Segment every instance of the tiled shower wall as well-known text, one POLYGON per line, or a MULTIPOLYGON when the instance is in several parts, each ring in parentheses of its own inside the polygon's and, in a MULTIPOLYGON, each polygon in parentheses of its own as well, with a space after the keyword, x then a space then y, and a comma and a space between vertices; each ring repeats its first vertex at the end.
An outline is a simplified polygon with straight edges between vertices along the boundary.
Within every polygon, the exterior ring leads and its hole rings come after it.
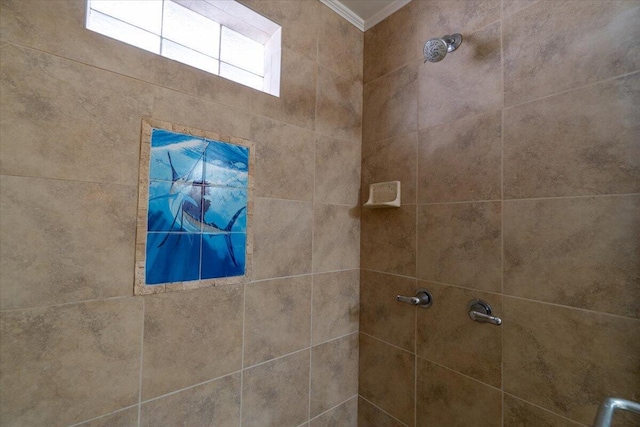
MULTIPOLYGON (((640 1, 523 1, 511 0, 415 1, 365 33, 362 192, 374 181, 402 180, 402 208, 362 212, 359 420, 361 426, 488 426, 564 427, 591 425, 599 402, 609 395, 640 401, 640 72, 640 1), (462 46, 439 63, 423 63, 421 49, 427 39, 457 32, 464 34, 462 46), (467 317, 467 303, 476 297, 488 301, 504 322, 502 326, 475 323, 467 317), (395 302, 395 294, 412 295, 420 287, 432 290, 433 307, 424 310, 395 302)), ((640 418, 617 418, 617 426, 640 426, 640 418)))
POLYGON ((64 426, 79 423, 85 426, 297 426, 354 425, 357 403, 359 243, 358 190, 360 184, 363 34, 317 1, 245 1, 248 5, 283 26, 282 95, 276 98, 157 56, 84 29, 85 4, 84 0, 1 0, 0 9, 1 101, 1 278, 2 313, 0 425, 5 426, 64 426), (253 140, 256 144, 254 275, 252 283, 142 297, 132 297, 140 130, 143 116, 253 140))

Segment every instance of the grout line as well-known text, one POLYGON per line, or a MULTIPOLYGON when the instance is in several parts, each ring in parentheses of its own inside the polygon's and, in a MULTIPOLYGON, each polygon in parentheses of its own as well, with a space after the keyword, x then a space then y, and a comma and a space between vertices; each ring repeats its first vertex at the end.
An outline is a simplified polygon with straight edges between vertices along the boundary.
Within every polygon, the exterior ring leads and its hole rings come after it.
MULTIPOLYGON (((501 151, 500 176, 500 189, 501 207, 500 214, 501 226, 500 230, 501 240, 501 268, 500 272, 501 280, 501 294, 504 295, 504 260, 505 256, 504 247, 504 122, 505 100, 505 78, 504 55, 504 0, 500 1, 500 41, 502 92, 501 125, 500 146, 501 151)), ((504 415, 505 411, 503 383, 504 375, 504 359, 503 355, 504 343, 504 328, 500 328, 500 373, 501 407, 500 422, 502 427, 504 427, 504 415)), ((502 310, 504 311, 503 300, 502 295, 500 298, 502 310)))
POLYGON ((398 422, 403 426, 408 427, 408 425, 395 417, 377 405, 372 402, 361 395, 358 395, 359 398, 365 401, 374 407, 388 416, 394 420, 398 422))
POLYGON ((461 372, 424 357, 419 355, 415 355, 419 358, 433 364, 452 372, 453 372, 462 376, 477 383, 481 384, 501 393, 502 395, 503 391, 501 388, 489 384, 472 377, 461 372))
POLYGON ((365 332, 360 331, 360 333, 370 338, 385 344, 393 347, 411 355, 412 355, 416 354, 410 351, 391 343, 385 341, 381 339, 369 334, 365 332))
POLYGON ((317 419, 337 408, 342 405, 354 399, 358 399, 358 395, 356 394, 339 403, 310 419, 309 421, 312 421, 317 419))
POLYGON ((245 283, 243 287, 243 310, 242 333, 242 344, 241 359, 240 382, 240 406, 239 423, 240 427, 242 426, 243 402, 244 372, 245 345, 246 341, 245 336, 246 314, 246 298, 247 284, 245 283))
POLYGON ((4 173, 0 175, 1 176, 12 177, 37 179, 57 181, 65 182, 80 183, 101 185, 105 185, 117 187, 124 187, 128 188, 137 189, 138 185, 137 184, 133 185, 132 184, 120 183, 112 181, 104 181, 86 180, 67 178, 62 178, 48 177, 29 175, 21 175, 10 173, 4 173))
POLYGON ((573 423, 578 426, 586 427, 590 427, 557 413, 538 405, 507 392, 503 392, 503 395, 508 395, 508 396, 518 400, 526 403, 537 408, 546 412, 554 415, 560 418, 562 418, 573 423))
POLYGON ((145 298, 142 298, 142 323, 140 348, 139 385, 138 408, 138 427, 140 427, 142 422, 141 415, 142 397, 143 375, 144 348, 144 333, 145 329, 144 324, 146 313, 146 302, 145 298))
POLYGON ((131 409, 137 406, 140 406, 137 404, 133 404, 135 405, 129 405, 129 406, 118 409, 109 413, 103 414, 93 418, 81 421, 81 422, 70 425, 67 427, 77 427, 81 426, 86 423, 101 419, 118 413, 126 410, 131 409))
POLYGON ((178 394, 185 391, 204 385, 220 380, 224 378, 232 376, 237 374, 241 374, 242 369, 240 369, 215 378, 211 379, 195 384, 176 390, 170 392, 165 394, 148 399, 142 402, 143 404, 158 400, 167 397, 178 394))

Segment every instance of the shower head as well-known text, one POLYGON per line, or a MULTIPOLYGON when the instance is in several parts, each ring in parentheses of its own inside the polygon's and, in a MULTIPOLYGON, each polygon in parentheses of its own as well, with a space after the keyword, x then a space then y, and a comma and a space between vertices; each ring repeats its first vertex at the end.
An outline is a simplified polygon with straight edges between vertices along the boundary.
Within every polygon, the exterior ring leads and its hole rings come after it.
POLYGON ((448 52, 452 52, 458 48, 462 42, 462 36, 458 33, 451 35, 446 35, 441 38, 434 38, 430 39, 425 43, 423 51, 424 52, 425 62, 438 62, 445 58, 448 52))

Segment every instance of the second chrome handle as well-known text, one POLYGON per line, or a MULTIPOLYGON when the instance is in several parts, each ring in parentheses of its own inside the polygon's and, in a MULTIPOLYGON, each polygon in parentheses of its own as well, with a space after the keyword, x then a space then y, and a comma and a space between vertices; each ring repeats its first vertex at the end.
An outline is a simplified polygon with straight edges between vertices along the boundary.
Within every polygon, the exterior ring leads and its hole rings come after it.
POLYGON ((432 296, 429 290, 423 289, 419 289, 414 297, 405 296, 399 295, 395 296, 397 301, 424 308, 429 308, 432 304, 432 296))
POLYGON ((489 304, 482 300, 473 300, 468 304, 469 316, 470 318, 475 321, 484 323, 488 323, 496 325, 500 325, 502 322, 501 318, 492 315, 492 309, 489 304))

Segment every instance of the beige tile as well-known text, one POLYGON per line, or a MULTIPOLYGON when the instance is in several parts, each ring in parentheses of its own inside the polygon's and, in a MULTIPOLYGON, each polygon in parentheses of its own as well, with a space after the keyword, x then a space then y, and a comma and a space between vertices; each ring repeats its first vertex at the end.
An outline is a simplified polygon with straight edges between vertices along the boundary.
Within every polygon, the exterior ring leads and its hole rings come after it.
POLYGON ((121 298, 108 300, 24 310, 6 311, 1 314, 1 326, 0 367, 2 374, 0 381, 0 415, 3 425, 13 426, 68 425, 99 416, 136 403, 138 399, 140 356, 140 343, 142 332, 142 300, 135 298, 121 298))
POLYGON ((316 139, 315 176, 315 201, 319 203, 338 204, 354 206, 359 206, 360 171, 361 167, 361 152, 360 145, 327 137, 321 136, 316 139))
POLYGON ((358 394, 358 332, 350 335, 313 347, 311 358, 311 417, 314 417, 330 409, 344 401, 358 394))
POLYGON ((152 79, 153 83, 167 88, 222 104, 243 109, 249 111, 252 96, 256 93, 254 89, 180 62, 157 56, 157 60, 153 61, 152 79))
POLYGON ((430 308, 417 310, 416 351, 419 356, 459 372, 497 388, 501 388, 502 349, 502 330, 500 326, 475 322, 469 318, 467 308, 470 301, 476 299, 482 299, 491 305, 493 314, 499 317, 502 315, 502 295, 492 294, 432 283, 419 281, 417 286, 431 290, 434 302, 430 308))
POLYGON ((143 404, 141 408, 141 420, 140 425, 144 427, 169 426, 191 426, 196 427, 235 426, 239 424, 240 418, 240 407, 241 375, 237 373, 232 375, 152 401, 143 404))
POLYGON ((331 70, 341 76, 350 80, 362 83, 363 77, 363 67, 364 33, 339 15, 327 7, 322 7, 322 23, 320 29, 318 48, 318 63, 322 66, 331 70))
POLYGON ((1 176, 0 181, 0 237, 2 252, 0 263, 0 276, 2 299, 2 309, 9 309, 56 304, 98 298, 133 295, 133 262, 136 219, 135 209, 137 194, 135 187, 8 176, 1 176))
POLYGON ((362 152, 362 204, 368 200, 370 184, 388 181, 401 181, 401 204, 416 204, 416 179, 418 160, 418 135, 415 131, 411 133, 397 136, 389 139, 363 141, 362 152))
POLYGON ((255 221, 253 265, 255 279, 274 278, 307 273, 311 272, 312 248, 312 204, 306 202, 275 200, 256 198, 255 203, 254 217, 255 221))
POLYGON ((419 58, 424 58, 423 53, 424 44, 431 38, 437 38, 454 33, 461 33, 463 37, 463 43, 466 43, 466 36, 500 19, 501 0, 417 0, 418 10, 417 26, 418 35, 417 40, 419 58))
POLYGON ((362 130, 362 94, 363 88, 362 83, 344 78, 322 67, 318 67, 318 82, 316 112, 316 131, 322 134, 356 143, 361 142, 362 130))
POLYGON ((144 337, 142 383, 142 399, 146 400, 176 390, 229 374, 241 368, 242 344, 242 286, 236 285, 212 288, 206 288, 190 291, 172 292, 145 297, 145 330, 144 337))
MULTIPOLYGON (((463 116, 488 112, 502 107, 502 70, 501 57, 500 22, 497 22, 466 36, 460 48, 449 55, 441 63, 419 63, 419 95, 418 104, 420 129, 439 124, 452 122, 463 116)), ((434 38, 442 35, 434 33, 434 38)))
MULTIPOLYGON (((251 109, 253 113, 284 122, 292 125, 309 129, 313 129, 315 120, 317 69, 317 63, 289 49, 283 49, 282 52, 280 97, 264 93, 256 92, 252 99, 251 109)), ((294 2, 286 2, 294 6, 294 2)))
POLYGON ((312 200, 314 183, 314 144, 316 136, 312 132, 260 117, 252 117, 251 122, 251 138, 256 144, 256 156, 255 191, 256 197, 267 197, 298 200, 312 200))
MULTIPOLYGON (((0 137, 0 169, 3 174, 90 181, 136 185, 138 178, 141 118, 151 113, 152 92, 151 87, 135 80, 39 52, 9 44, 0 51, 2 65, 0 114, 2 118, 0 137)), ((3 2, 3 16, 6 11, 3 2)))
POLYGON ((317 204, 314 210, 313 272, 322 272, 358 268, 360 263, 360 220, 359 208, 353 208, 346 206, 317 204))
POLYGON ((308 1, 274 0, 240 0, 247 6, 273 21, 282 26, 282 47, 292 50, 316 62, 317 57, 318 35, 320 25, 319 17, 323 7, 318 2, 308 1))
POLYGON ((370 82, 399 68, 415 59, 416 31, 416 16, 417 2, 412 2, 364 33, 364 82, 370 82))
POLYGON ((360 337, 359 358, 359 394, 363 397, 389 414, 410 426, 414 426, 414 408, 415 402, 414 395, 415 391, 414 382, 415 374, 414 355, 361 333, 360 337))
POLYGON ((407 305, 396 301, 396 295, 414 296, 418 287, 416 279, 362 270, 360 285, 360 330, 379 339, 405 349, 411 352, 415 352, 415 328, 416 308, 407 305))
POLYGON ((86 0, 61 0, 31 1, 9 0, 2 2, 2 12, 0 19, 3 41, 10 42, 30 47, 62 57, 143 80, 150 81, 150 70, 153 70, 157 61, 163 62, 167 60, 152 53, 86 29, 85 30, 86 12, 86 0))
POLYGON ((415 276, 416 270, 416 205, 406 205, 399 208, 381 209, 363 209, 361 221, 361 268, 411 276, 415 276))
POLYGON ((417 414, 417 426, 465 426, 476 424, 480 419, 483 426, 492 427, 501 427, 502 409, 502 392, 498 389, 493 388, 464 376, 458 373, 427 361, 419 357, 417 361, 417 405, 420 410, 417 414))
POLYGON ((251 366, 310 346, 311 308, 311 276, 299 277, 260 282, 247 285, 245 293, 244 366, 251 366))
POLYGON ((540 0, 503 0, 503 18, 516 13, 530 6, 539 1, 540 0))
POLYGON ((388 138, 395 135, 408 133, 417 130, 418 82, 417 61, 407 65, 375 81, 369 83, 364 86, 363 97, 363 131, 362 136, 364 144, 374 141, 388 138))
POLYGON ((358 399, 357 396, 316 418, 309 423, 310 427, 333 427, 337 426, 344 427, 358 427, 358 399))
POLYGON ((78 425, 77 427, 138 427, 138 407, 135 406, 130 408, 113 413, 78 425))
POLYGON ((331 273, 315 274, 313 278, 313 321, 312 342, 316 344, 357 331, 359 326, 359 270, 351 270, 331 273))
POLYGON ((501 256, 501 202, 479 202, 471 203, 424 205, 418 207, 418 278, 493 292, 500 292, 502 263, 501 256))
POLYGON ((505 202, 504 223, 504 293, 521 297, 633 317, 640 317, 640 290, 638 279, 640 272, 640 196, 608 196, 606 197, 520 201, 505 202))
POLYGON ((502 121, 501 117, 502 113, 498 110, 490 113, 464 117, 452 123, 429 128, 419 133, 418 176, 418 202, 422 203, 452 201, 491 200, 501 199, 502 148, 501 131, 502 121))
POLYGON ((241 138, 250 139, 250 133, 251 115, 244 110, 234 108, 164 88, 156 87, 154 96, 152 116, 155 119, 198 129, 241 138))
POLYGON ((524 198, 640 192, 640 145, 637 140, 640 133, 640 72, 630 76, 608 81, 582 89, 546 98, 505 110, 504 161, 505 198, 524 198))
POLYGON ((640 359, 634 356, 640 354, 640 321, 633 319, 580 310, 513 298, 505 297, 503 302, 504 312, 503 378, 505 391, 558 414, 584 424, 590 424, 595 417, 598 405, 605 397, 614 396, 637 401, 640 397, 640 359))
POLYGON ((359 396, 358 405, 358 427, 401 427, 406 425, 400 422, 370 403, 360 397, 359 396))
POLYGON ((521 427, 525 426, 548 427, 578 427, 582 425, 545 410, 505 393, 504 398, 504 427, 521 427))
POLYGON ((306 421, 309 407, 309 380, 310 358, 309 349, 245 370, 243 376, 242 425, 248 427, 277 427, 286 425, 297 426, 306 421))
POLYGON ((640 45, 636 42, 640 37, 640 28, 637 24, 640 19, 640 5, 635 1, 604 0, 600 1, 541 1, 504 20, 504 65, 505 105, 512 105, 521 103, 604 79, 638 70, 640 66, 640 45))

